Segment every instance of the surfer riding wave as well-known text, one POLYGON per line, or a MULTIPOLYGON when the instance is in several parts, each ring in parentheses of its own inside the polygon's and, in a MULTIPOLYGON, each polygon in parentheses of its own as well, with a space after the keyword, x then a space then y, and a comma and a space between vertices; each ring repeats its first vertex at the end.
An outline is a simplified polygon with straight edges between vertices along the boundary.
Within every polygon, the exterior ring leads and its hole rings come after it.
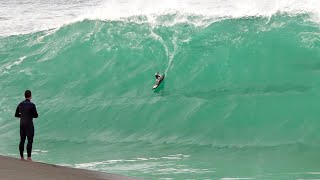
POLYGON ((165 75, 160 75, 158 71, 157 73, 155 73, 156 82, 154 86, 153 85, 153 89, 157 88, 160 84, 164 78, 165 75))

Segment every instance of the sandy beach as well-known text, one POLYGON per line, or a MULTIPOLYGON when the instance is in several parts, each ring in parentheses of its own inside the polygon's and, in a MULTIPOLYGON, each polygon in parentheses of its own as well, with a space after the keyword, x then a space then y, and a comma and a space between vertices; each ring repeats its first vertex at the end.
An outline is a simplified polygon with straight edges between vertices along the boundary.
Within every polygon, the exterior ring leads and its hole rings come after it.
POLYGON ((127 177, 114 174, 105 173, 93 171, 72 168, 38 162, 34 162, 22 161, 18 159, 10 157, 0 156, 0 180, 33 180, 37 179, 46 180, 101 180, 132 180, 136 178, 127 177))

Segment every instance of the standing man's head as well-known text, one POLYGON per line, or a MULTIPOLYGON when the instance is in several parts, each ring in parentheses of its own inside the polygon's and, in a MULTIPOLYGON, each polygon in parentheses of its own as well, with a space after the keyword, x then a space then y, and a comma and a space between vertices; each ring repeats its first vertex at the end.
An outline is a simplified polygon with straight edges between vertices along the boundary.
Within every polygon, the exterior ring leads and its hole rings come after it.
POLYGON ((32 97, 31 91, 30 90, 26 90, 25 93, 25 98, 30 100, 32 97))

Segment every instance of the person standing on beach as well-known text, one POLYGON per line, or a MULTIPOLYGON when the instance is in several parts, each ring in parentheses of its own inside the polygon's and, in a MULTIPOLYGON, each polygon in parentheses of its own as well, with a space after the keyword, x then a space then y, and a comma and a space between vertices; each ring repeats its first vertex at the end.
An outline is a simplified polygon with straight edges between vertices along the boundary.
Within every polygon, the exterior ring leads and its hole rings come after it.
POLYGON ((27 159, 28 161, 32 161, 31 156, 33 139, 34 135, 34 131, 33 118, 37 118, 39 116, 38 115, 35 104, 34 104, 30 101, 32 97, 31 92, 30 90, 26 90, 25 93, 25 100, 20 103, 17 107, 15 114, 15 117, 20 118, 20 141, 19 148, 21 160, 25 160, 24 157, 24 153, 23 155, 24 149, 25 139, 27 138, 28 139, 27 148, 27 159))

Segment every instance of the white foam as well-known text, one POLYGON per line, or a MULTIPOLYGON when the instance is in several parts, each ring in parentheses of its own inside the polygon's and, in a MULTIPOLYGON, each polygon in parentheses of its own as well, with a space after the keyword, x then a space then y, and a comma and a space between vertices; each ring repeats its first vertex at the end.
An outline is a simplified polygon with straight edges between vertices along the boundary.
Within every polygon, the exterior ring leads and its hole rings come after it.
POLYGON ((21 57, 17 60, 14 62, 10 64, 7 64, 1 67, 0 68, 0 76, 5 74, 9 74, 9 69, 10 71, 13 66, 17 66, 21 64, 26 58, 26 56, 23 56, 21 57))
POLYGON ((308 13, 320 16, 320 1, 316 0, 160 0, 156 1, 144 0, 125 0, 119 1, 111 0, 107 0, 100 5, 100 6, 90 10, 88 14, 83 15, 80 19, 85 19, 118 20, 134 16, 147 16, 150 23, 154 23, 155 18, 166 14, 172 14, 177 13, 187 15, 185 16, 177 16, 179 17, 172 22, 185 22, 190 20, 186 16, 194 15, 208 18, 219 18, 224 17, 237 18, 253 16, 264 16, 269 17, 276 13, 291 13, 293 14, 308 13))
POLYGON ((32 151, 35 151, 33 152, 43 153, 47 153, 49 151, 46 150, 36 149, 32 151))
MULTIPOLYGON (((136 162, 140 163, 146 161, 154 161, 173 160, 180 160, 186 158, 187 158, 191 155, 177 154, 175 155, 170 155, 162 157, 151 157, 149 158, 145 157, 141 157, 130 159, 124 160, 126 159, 109 160, 93 162, 85 163, 75 164, 75 167, 80 168, 96 168, 99 166, 107 166, 112 164, 123 163, 129 163, 136 162)), ((42 151, 40 150, 33 150, 36 152, 42 151)))
POLYGON ((2 9, 4 14, 14 14, 6 22, 2 24, 0 35, 17 34, 50 29, 60 27, 66 24, 87 19, 110 20, 129 20, 139 23, 147 22, 154 25, 160 24, 170 26, 179 23, 192 23, 198 26, 204 26, 211 23, 216 20, 222 18, 236 18, 256 16, 261 16, 270 17, 277 13, 283 13, 296 14, 307 13, 311 15, 313 21, 320 22, 320 0, 120 0, 95 0, 82 4, 68 4, 67 2, 61 5, 53 2, 46 4, 42 2, 39 4, 31 4, 30 7, 17 7, 9 1, 6 8, 2 9), (175 18, 166 20, 159 18, 171 14, 175 14, 175 18), (200 17, 192 20, 191 16, 200 17), (133 17, 141 16, 145 18, 133 18, 133 17), (42 8, 38 8, 40 4, 42 8))
POLYGON ((22 56, 24 57, 20 57, 19 60, 18 60, 11 64, 5 67, 5 69, 10 70, 13 66, 20 65, 23 61, 24 59, 25 61, 26 56, 22 56))

